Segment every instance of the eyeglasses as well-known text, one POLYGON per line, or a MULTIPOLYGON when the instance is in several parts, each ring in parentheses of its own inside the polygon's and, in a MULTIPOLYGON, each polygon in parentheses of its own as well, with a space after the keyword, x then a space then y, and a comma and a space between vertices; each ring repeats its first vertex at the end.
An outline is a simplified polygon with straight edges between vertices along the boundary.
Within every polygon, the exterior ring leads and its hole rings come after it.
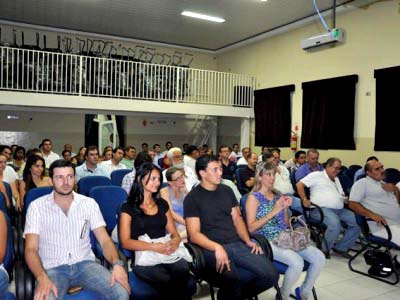
POLYGON ((174 179, 172 179, 172 181, 176 181, 183 180, 186 178, 182 175, 174 179))

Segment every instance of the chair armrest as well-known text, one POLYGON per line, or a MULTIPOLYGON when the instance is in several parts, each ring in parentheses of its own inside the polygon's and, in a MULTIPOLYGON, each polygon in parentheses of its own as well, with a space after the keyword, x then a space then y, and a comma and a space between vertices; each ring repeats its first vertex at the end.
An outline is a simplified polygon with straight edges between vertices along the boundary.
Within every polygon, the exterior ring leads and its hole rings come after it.
POLYGON ((323 223, 324 219, 324 214, 321 207, 316 204, 312 202, 311 203, 312 207, 306 207, 302 205, 304 213, 305 218, 308 223, 309 218, 315 220, 320 222, 318 223, 323 223), (316 220, 315 218, 311 217, 311 213, 313 210, 317 210, 318 212, 319 218, 316 220))
POLYGON ((32 300, 33 300, 35 287, 35 280, 33 275, 25 263, 21 261, 17 261, 15 264, 15 288, 17 299, 32 300))
POLYGON ((191 263, 194 272, 198 272, 199 270, 203 270, 205 267, 205 259, 202 250, 202 248, 190 242, 187 242, 183 244, 185 245, 193 259, 192 265, 191 263))
POLYGON ((255 240, 261 247, 266 257, 271 261, 273 261, 273 254, 272 249, 268 240, 263 236, 259 234, 250 234, 251 239, 255 240))
MULTIPOLYGON (((392 234, 389 226, 387 225, 383 225, 383 226, 385 229, 387 233, 387 238, 382 237, 378 237, 383 239, 386 240, 385 243, 391 243, 392 238, 392 234)), ((367 217, 365 219, 366 223, 367 221, 371 221, 376 222, 372 219, 367 217)), ((370 235, 374 236, 371 232, 370 235)))

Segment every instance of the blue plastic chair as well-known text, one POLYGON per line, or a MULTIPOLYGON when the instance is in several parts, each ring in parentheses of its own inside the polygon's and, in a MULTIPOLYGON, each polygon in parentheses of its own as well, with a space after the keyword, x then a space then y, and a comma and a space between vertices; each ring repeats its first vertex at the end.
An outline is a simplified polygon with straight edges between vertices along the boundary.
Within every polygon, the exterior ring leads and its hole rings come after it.
POLYGON ((240 193, 243 195, 247 194, 249 191, 248 189, 242 181, 241 176, 242 173, 245 168, 243 167, 238 167, 235 171, 236 184, 240 193))
POLYGON ((118 186, 120 187, 122 183, 122 181, 125 175, 133 171, 131 170, 133 169, 118 169, 120 170, 115 170, 111 173, 110 178, 111 176, 112 185, 118 186))
POLYGON ((2 213, 7 213, 6 199, 3 193, 0 192, 0 211, 4 212, 2 213))
POLYGON ((88 196, 89 196, 90 189, 97 186, 103 186, 112 185, 112 182, 110 178, 103 176, 88 176, 80 179, 78 183, 78 192, 83 195, 88 196))
POLYGON ((12 190, 10 184, 7 182, 3 181, 3 183, 5 187, 7 194, 8 197, 11 202, 12 200, 12 190))
POLYGON ((22 212, 24 217, 25 217, 29 206, 31 202, 42 196, 50 194, 53 190, 53 187, 51 186, 47 186, 49 187, 39 187, 28 190, 25 195, 24 200, 24 205, 23 210, 22 212))
MULTIPOLYGON (((5 268, 8 273, 10 278, 12 278, 13 271, 14 257, 13 233, 12 231, 10 219, 7 214, 3 212, 6 222, 7 230, 7 241, 5 257, 4 256, 3 264, 5 268)), ((6 300, 13 300, 16 298, 15 297, 12 293, 8 292, 5 297, 6 300)))

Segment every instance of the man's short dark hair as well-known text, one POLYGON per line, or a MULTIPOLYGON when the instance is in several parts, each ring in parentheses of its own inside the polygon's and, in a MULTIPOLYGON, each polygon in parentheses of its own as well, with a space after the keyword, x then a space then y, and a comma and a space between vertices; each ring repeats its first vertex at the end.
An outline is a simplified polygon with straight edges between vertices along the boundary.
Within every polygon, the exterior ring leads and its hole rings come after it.
POLYGON ((124 152, 127 152, 132 149, 136 150, 137 149, 133 146, 127 146, 124 148, 124 152))
POLYGON ((379 161, 379 159, 375 156, 371 156, 367 158, 366 162, 368 162, 374 160, 379 161))
POLYGON ((46 138, 42 140, 41 145, 42 145, 46 142, 50 142, 52 145, 52 141, 50 139, 46 138))
POLYGON ((340 162, 341 164, 341 160, 340 159, 335 157, 330 157, 332 158, 328 158, 328 159, 323 165, 324 169, 325 168, 328 166, 333 166, 336 161, 340 162))
POLYGON ((310 153, 314 153, 319 154, 319 151, 317 149, 313 148, 309 149, 306 153, 307 158, 308 157, 310 153))
POLYGON ((239 144, 235 143, 232 145, 232 148, 236 146, 240 147, 239 146, 239 144))
POLYGON ((115 153, 119 150, 123 151, 125 154, 124 148, 120 146, 115 147, 112 151, 114 153, 115 153))
POLYGON ((145 142, 141 144, 142 148, 144 146, 146 146, 148 147, 148 143, 145 143, 145 142))
POLYGON ((90 151, 94 151, 94 150, 98 151, 96 152, 99 153, 98 148, 96 145, 91 145, 87 147, 85 153, 85 157, 87 157, 90 151))
POLYGON ((154 150, 158 145, 158 147, 162 147, 158 144, 154 144, 153 147, 154 150))
POLYGON ((0 145, 0 153, 4 151, 4 149, 9 149, 12 153, 12 150, 10 146, 6 145, 0 145))
POLYGON ((165 144, 166 147, 169 143, 170 144, 172 145, 172 142, 171 141, 167 141, 165 144))
POLYGON ((135 160, 134 161, 134 166, 137 171, 141 165, 146 162, 152 162, 152 160, 148 152, 146 152, 143 151, 138 153, 135 160))
POLYGON ((71 151, 67 150, 63 150, 62 153, 62 157, 64 157, 65 153, 70 153, 71 156, 71 151))
POLYGON ((219 162, 219 160, 217 156, 213 155, 202 155, 196 160, 195 169, 197 175, 199 180, 201 180, 200 171, 206 169, 209 163, 215 161, 215 162, 219 162))
POLYGON ((221 153, 222 149, 225 148, 231 149, 229 148, 230 147, 224 144, 223 143, 220 147, 219 145, 218 152, 219 153, 221 153))
POLYGON ((306 152, 304 150, 300 150, 295 153, 295 157, 297 160, 300 156, 300 155, 304 154, 305 156, 306 152))
POLYGON ((271 153, 276 152, 280 154, 281 152, 281 150, 279 148, 275 147, 271 148, 270 151, 271 153))
POLYGON ((269 159, 273 157, 274 157, 272 152, 268 152, 262 155, 262 161, 265 162, 269 159))
POLYGON ((53 179, 54 171, 55 168, 62 168, 71 167, 73 170, 74 176, 75 174, 75 165, 70 161, 68 161, 64 159, 60 159, 55 161, 50 165, 49 170, 49 177, 53 179))

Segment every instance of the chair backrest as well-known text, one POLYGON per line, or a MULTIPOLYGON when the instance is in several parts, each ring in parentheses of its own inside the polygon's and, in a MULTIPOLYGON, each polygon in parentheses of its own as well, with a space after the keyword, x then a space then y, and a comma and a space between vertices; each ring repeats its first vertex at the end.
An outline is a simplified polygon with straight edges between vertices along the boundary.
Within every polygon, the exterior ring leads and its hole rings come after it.
POLYGON ((10 219, 6 213, 3 213, 5 217, 7 229, 7 240, 6 251, 5 256, 3 262, 4 266, 11 275, 12 273, 12 268, 14 257, 14 246, 13 233, 11 225, 10 219))
POLYGON ((28 190, 25 195, 24 199, 23 216, 26 216, 27 211, 30 204, 30 203, 38 198, 51 193, 53 191, 53 187, 49 186, 50 187, 39 187, 28 190))
POLYGON ((247 187, 245 185, 241 178, 241 175, 244 169, 245 168, 238 168, 235 170, 236 184, 240 193, 243 195, 247 194, 249 191, 247 187))
POLYGON ((296 172, 291 172, 290 175, 290 181, 295 192, 296 195, 298 193, 297 190, 295 175, 296 172))
POLYGON ((8 197, 11 202, 12 199, 12 190, 10 184, 7 182, 3 181, 3 183, 5 187, 7 194, 8 197))
POLYGON ((91 189, 89 193, 89 197, 93 198, 97 202, 99 206, 106 223, 106 229, 110 234, 117 224, 117 216, 118 210, 122 204, 126 201, 128 196, 126 192, 122 187, 110 186, 98 186, 91 189))
POLYGON ((0 193, 0 211, 4 212, 2 213, 7 213, 6 200, 4 195, 1 191, 0 193))
POLYGON ((124 176, 132 171, 131 169, 119 169, 113 171, 110 176, 111 178, 112 185, 119 186, 121 186, 124 176))
POLYGON ((112 182, 110 178, 103 176, 88 176, 81 178, 78 182, 78 192, 83 195, 88 196, 91 189, 92 188, 98 186, 103 186, 112 185, 112 182))
POLYGON ((242 217, 247 226, 246 206, 246 202, 249 194, 245 194, 245 196, 244 194, 240 200, 240 210, 241 208, 242 217))

